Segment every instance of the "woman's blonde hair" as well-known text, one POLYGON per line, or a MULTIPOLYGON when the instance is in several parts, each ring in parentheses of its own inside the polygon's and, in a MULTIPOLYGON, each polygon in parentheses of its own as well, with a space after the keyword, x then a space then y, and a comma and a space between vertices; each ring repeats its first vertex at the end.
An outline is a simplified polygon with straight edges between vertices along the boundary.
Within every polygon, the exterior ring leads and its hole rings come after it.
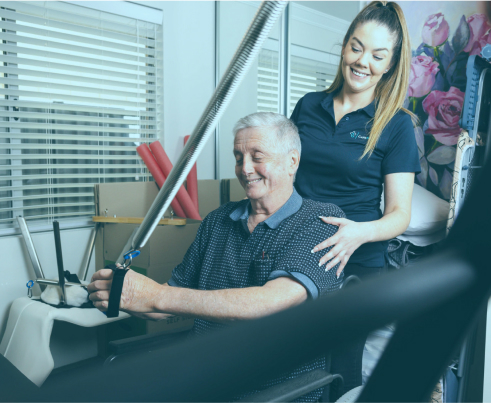
MULTIPOLYGON (((355 18, 351 24, 343 40, 343 51, 356 28, 360 25, 373 21, 380 25, 385 26, 393 36, 394 40, 393 54, 389 71, 382 76, 375 89, 376 108, 373 123, 365 149, 360 159, 366 155, 370 157, 384 128, 400 109, 411 115, 413 122, 417 122, 417 116, 403 107, 408 88, 411 59, 411 49, 409 35, 404 15, 399 5, 395 2, 379 1, 373 1, 364 8, 355 18)), ((344 83, 342 68, 343 59, 341 58, 335 79, 326 92, 333 92, 341 88, 344 83)))

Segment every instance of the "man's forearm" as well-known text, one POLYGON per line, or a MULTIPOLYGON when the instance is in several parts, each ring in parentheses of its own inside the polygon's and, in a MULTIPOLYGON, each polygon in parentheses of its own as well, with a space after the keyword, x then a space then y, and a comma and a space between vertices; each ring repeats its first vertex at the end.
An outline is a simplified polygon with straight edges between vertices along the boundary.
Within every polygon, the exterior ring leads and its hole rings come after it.
MULTIPOLYGON (((272 314, 299 304, 307 298, 307 291, 301 284, 287 277, 281 277, 270 281, 261 287, 255 287, 206 291, 175 287, 166 284, 162 285, 147 277, 130 270, 126 274, 120 302, 120 309, 133 315, 147 319, 154 320, 164 319, 170 315, 179 315, 197 317, 214 321, 224 321, 252 319, 272 314)), ((102 269, 93 275, 92 282, 87 288, 90 293, 90 299, 98 309, 106 311, 108 307, 109 293, 112 282, 113 272, 108 269, 102 269)))
POLYGON ((269 282, 261 287, 255 287, 206 291, 175 287, 164 285, 158 297, 154 299, 154 312, 159 312, 177 315, 191 316, 218 322, 224 321, 243 320, 253 319, 269 315, 297 305, 306 300, 307 293, 304 287, 290 278, 279 278, 269 282))
POLYGON ((121 310, 130 314, 133 316, 146 320, 151 321, 155 321, 155 322, 167 319, 176 316, 172 314, 160 313, 153 312, 151 313, 137 313, 123 309, 121 309, 121 310))

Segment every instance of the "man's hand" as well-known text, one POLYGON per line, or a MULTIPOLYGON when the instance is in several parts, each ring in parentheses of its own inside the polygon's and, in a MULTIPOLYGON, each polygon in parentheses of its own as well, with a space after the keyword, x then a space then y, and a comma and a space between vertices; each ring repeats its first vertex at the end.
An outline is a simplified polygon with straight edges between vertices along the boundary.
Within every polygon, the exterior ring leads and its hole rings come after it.
MULTIPOLYGON (((146 277, 137 273, 130 269, 125 276, 120 303, 120 309, 129 313, 149 313, 154 311, 155 301, 162 289, 161 285, 146 277)), ((96 272, 92 277, 91 283, 86 287, 90 294, 89 298, 93 303, 96 308, 104 312, 107 310, 109 297, 113 275, 113 271, 109 269, 103 269, 96 272)))

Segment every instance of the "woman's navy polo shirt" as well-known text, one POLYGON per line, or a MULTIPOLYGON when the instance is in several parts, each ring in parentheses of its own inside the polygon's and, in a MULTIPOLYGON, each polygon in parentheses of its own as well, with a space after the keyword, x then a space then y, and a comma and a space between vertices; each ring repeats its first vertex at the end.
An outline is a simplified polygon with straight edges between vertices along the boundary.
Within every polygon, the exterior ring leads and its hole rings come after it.
MULTIPOLYGON (((368 122, 375 116, 375 101, 363 108, 345 115, 336 126, 333 105, 334 93, 317 92, 307 94, 299 100, 291 117, 299 130, 302 146, 300 165, 296 177, 295 187, 302 197, 338 205, 345 213, 348 219, 358 222, 374 221, 382 217, 380 205, 384 175, 402 172, 420 172, 419 158, 412 121, 407 113, 399 111, 384 129, 371 156, 359 160, 365 148, 371 126, 368 122)), ((363 244, 350 258, 349 263, 355 263, 367 267, 384 267, 384 254, 388 245, 387 241, 363 244)))

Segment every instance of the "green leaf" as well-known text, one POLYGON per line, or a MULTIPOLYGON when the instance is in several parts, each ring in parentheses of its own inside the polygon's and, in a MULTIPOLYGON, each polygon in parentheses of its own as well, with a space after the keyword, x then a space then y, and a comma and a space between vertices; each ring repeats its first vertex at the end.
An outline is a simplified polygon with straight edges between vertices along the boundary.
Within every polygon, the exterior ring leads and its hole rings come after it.
POLYGON ((468 43, 470 36, 470 30, 464 14, 461 19, 458 27, 452 39, 452 46, 454 51, 456 55, 460 53, 465 48, 468 43))
POLYGON ((446 165, 450 163, 455 160, 456 150, 455 146, 446 146, 444 145, 437 148, 428 155, 427 158, 429 162, 438 165, 446 165))

